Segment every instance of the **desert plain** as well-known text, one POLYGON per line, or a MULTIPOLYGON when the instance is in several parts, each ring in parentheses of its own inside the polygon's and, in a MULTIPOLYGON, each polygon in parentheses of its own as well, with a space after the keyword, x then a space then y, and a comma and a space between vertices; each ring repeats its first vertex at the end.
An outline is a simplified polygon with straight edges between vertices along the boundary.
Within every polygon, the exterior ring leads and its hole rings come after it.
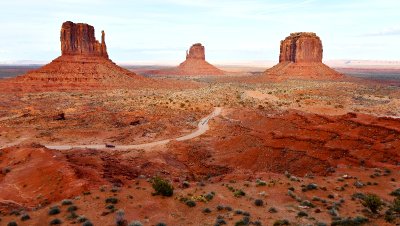
MULTIPOLYGON (((399 225, 400 166, 400 87, 397 81, 375 80, 350 76, 344 71, 338 72, 322 63, 322 43, 314 33, 293 33, 281 43, 280 63, 270 70, 254 72, 252 67, 230 71, 230 67, 217 68, 205 61, 204 48, 198 43, 192 46, 184 63, 173 69, 124 70, 109 60, 103 33, 102 42, 94 41, 76 49, 66 36, 81 38, 87 36, 92 37, 91 26, 66 22, 61 29, 62 55, 50 64, 17 77, 0 80, 0 225, 270 225, 399 225), (306 49, 292 57, 291 42, 305 42, 306 49), (164 182, 174 194, 164 194, 154 189, 158 179, 164 182), (379 209, 371 208, 371 201, 379 204, 379 209)), ((353 72, 370 70, 378 75, 380 69, 349 69, 353 72)))

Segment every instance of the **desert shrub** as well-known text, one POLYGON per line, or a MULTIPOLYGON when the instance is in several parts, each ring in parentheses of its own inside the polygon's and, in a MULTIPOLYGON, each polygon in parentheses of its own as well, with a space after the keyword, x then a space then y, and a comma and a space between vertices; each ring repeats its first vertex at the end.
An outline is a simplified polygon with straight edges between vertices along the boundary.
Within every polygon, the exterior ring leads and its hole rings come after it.
POLYGON ((363 217, 359 216, 358 216, 354 218, 348 218, 344 219, 336 220, 331 223, 331 226, 357 226, 362 225, 369 222, 368 218, 363 217))
POLYGON ((71 200, 67 199, 63 199, 65 200, 62 200, 61 204, 64 205, 72 205, 73 204, 71 200))
POLYGON ((234 196, 237 197, 245 196, 246 194, 243 190, 239 189, 240 190, 236 190, 234 193, 234 196))
POLYGON ((378 196, 374 194, 367 194, 363 200, 362 201, 362 205, 368 208, 373 213, 378 213, 379 209, 381 209, 383 204, 384 204, 379 196, 378 196))
POLYGON ((265 181, 257 179, 256 182, 256 186, 266 186, 267 184, 265 181))
POLYGON ((118 203, 118 199, 114 197, 110 197, 105 200, 106 203, 117 204, 118 203))
POLYGON ((395 215, 391 209, 390 209, 386 211, 385 212, 384 218, 385 220, 386 221, 388 222, 391 223, 395 220, 397 216, 395 215))
POLYGON ((396 212, 399 213, 400 213, 400 196, 398 196, 393 202, 391 209, 396 212))
POLYGON ((365 194, 361 193, 355 193, 352 195, 352 199, 359 199, 363 200, 366 196, 365 194))
POLYGON ((87 221, 88 220, 85 216, 81 215, 83 216, 79 216, 77 219, 78 222, 82 223, 87 221))
POLYGON ((221 211, 222 209, 223 211, 225 207, 223 205, 219 205, 215 208, 217 208, 217 210, 221 211))
POLYGON ((307 200, 305 200, 301 202, 300 205, 302 206, 306 206, 312 208, 316 207, 315 206, 314 204, 307 200))
POLYGON ((229 206, 225 206, 224 209, 228 211, 232 211, 233 209, 233 208, 229 206))
POLYGON ((120 190, 120 188, 115 186, 113 186, 110 191, 114 193, 121 191, 120 190))
POLYGON ((396 196, 400 197, 400 188, 399 188, 395 190, 390 193, 390 195, 395 196, 396 196))
POLYGON ((234 211, 235 214, 239 215, 243 214, 243 210, 238 209, 234 211))
POLYGON ((12 221, 8 223, 7 226, 18 226, 18 224, 14 221, 12 221))
POLYGON ((303 211, 299 211, 297 214, 298 217, 305 217, 309 215, 307 213, 303 211))
POLYGON ((167 226, 165 223, 161 222, 159 223, 158 223, 154 226, 167 226))
POLYGON ((75 219, 79 216, 75 213, 77 212, 72 211, 66 216, 68 218, 66 219, 72 220, 70 219, 75 219))
POLYGON ((274 226, 279 226, 290 225, 290 222, 288 220, 284 219, 285 220, 276 220, 273 225, 274 226))
POLYGON ((205 208, 201 211, 204 213, 211 213, 211 210, 209 208, 205 208))
POLYGON ((6 174, 10 172, 11 172, 11 168, 9 167, 6 167, 2 168, 2 172, 1 170, 2 174, 6 175, 4 174, 6 174))
POLYGON ((24 213, 21 217, 21 221, 25 221, 31 219, 29 215, 25 213, 25 215, 24 213))
POLYGON ((105 208, 110 210, 114 210, 115 208, 115 206, 111 204, 109 206, 108 204, 105 208))
POLYGON ((305 187, 307 191, 311 190, 315 190, 318 189, 318 185, 314 183, 310 183, 312 184, 309 184, 305 187))
POLYGON ((59 207, 55 206, 56 207, 51 207, 48 213, 50 215, 55 215, 60 213, 60 211, 59 207))
POLYGON ((196 206, 196 202, 192 200, 188 200, 184 203, 188 206, 191 207, 195 207, 196 206))
POLYGON ((226 225, 227 224, 225 220, 221 218, 218 218, 216 221, 215 225, 217 226, 222 225, 226 225))
POLYGON ((83 226, 93 226, 93 223, 92 222, 88 220, 89 221, 85 221, 82 225, 83 226))
POLYGON ((135 221, 131 222, 128 226, 143 226, 143 224, 139 221, 135 221))
POLYGON ((57 225, 62 224, 62 221, 60 219, 56 218, 56 219, 51 220, 49 224, 52 225, 57 225))
POLYGON ((270 207, 272 208, 269 208, 268 212, 271 213, 277 213, 278 212, 276 208, 274 207, 270 207))
POLYGON ((72 212, 78 210, 78 207, 74 205, 70 206, 67 208, 68 213, 69 212, 72 212))
POLYGON ((258 206, 263 206, 264 204, 263 200, 259 199, 256 199, 254 202, 255 205, 258 206))
POLYGON ((204 197, 207 201, 210 201, 214 198, 215 194, 214 192, 212 192, 205 194, 204 197))
POLYGON ((238 221, 233 225, 237 226, 244 226, 249 225, 250 221, 249 217, 244 217, 244 218, 238 221))
POLYGON ((123 226, 127 223, 125 219, 124 218, 125 214, 123 210, 118 210, 116 214, 116 218, 115 221, 117 226, 123 226))
POLYGON ((151 183, 156 195, 160 195, 168 197, 172 196, 174 188, 173 187, 168 181, 163 179, 159 177, 154 177, 151 181, 151 183))

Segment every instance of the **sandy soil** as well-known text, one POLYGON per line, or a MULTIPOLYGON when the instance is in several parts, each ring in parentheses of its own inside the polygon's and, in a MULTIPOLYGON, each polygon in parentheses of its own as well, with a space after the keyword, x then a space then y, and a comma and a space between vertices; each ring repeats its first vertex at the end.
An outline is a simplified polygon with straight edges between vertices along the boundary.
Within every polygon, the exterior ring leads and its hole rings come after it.
MULTIPOLYGON (((319 222, 330 223, 341 218, 361 216, 369 219, 368 225, 391 225, 384 219, 394 197, 388 194, 400 187, 400 88, 392 85, 359 80, 321 81, 292 80, 281 82, 253 82, 247 74, 244 78, 152 78, 159 81, 180 86, 159 86, 155 88, 76 90, 65 91, 0 92, 0 180, 0 226, 14 220, 20 225, 48 225, 51 220, 58 218, 66 225, 83 224, 75 218, 68 218, 67 206, 60 205, 63 199, 70 199, 78 208, 74 213, 84 216, 96 225, 115 225, 118 209, 124 210, 124 217, 128 222, 139 220, 145 225, 155 225, 161 221, 169 225, 215 225, 218 217, 231 225, 247 216, 253 224, 272 225, 275 221, 286 219, 293 225, 315 225, 319 222), (215 107, 221 107, 222 113, 208 120, 208 129, 199 135, 146 148, 115 148, 52 150, 42 145, 82 145, 105 144, 121 145, 140 144, 186 136, 196 130, 201 119, 210 114, 215 107), (175 190, 173 197, 152 196, 153 190, 148 180, 157 175, 173 183, 175 190), (362 206, 360 198, 351 197, 356 193, 375 193, 386 203, 377 215, 362 206), (119 200, 113 209, 106 209, 105 198, 115 197, 119 200), (59 204, 61 213, 49 216, 49 208, 59 204), (206 201, 200 196, 212 192, 216 193, 212 200, 206 201), (191 208, 181 201, 183 196, 197 205, 191 208), (234 197, 236 189, 244 190, 245 196, 234 197), (317 189, 303 190, 311 183, 317 184, 317 189), (31 220, 21 221, 23 213, 29 214, 31 220), (254 205, 256 199, 264 200, 262 206, 254 205), (307 207, 303 200, 309 200, 315 207, 307 207), (209 208, 212 212, 204 213, 203 208, 209 208)), ((398 217, 393 223, 400 223, 398 217)))

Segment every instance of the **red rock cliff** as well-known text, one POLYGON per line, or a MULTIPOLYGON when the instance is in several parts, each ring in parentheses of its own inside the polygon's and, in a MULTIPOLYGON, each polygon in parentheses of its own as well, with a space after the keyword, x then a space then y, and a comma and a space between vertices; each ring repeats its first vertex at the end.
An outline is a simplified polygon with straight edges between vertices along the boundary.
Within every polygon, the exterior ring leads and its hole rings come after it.
POLYGON ((205 60, 205 49, 203 45, 199 43, 196 43, 190 47, 189 51, 186 52, 186 59, 194 59, 205 60))
POLYGON ((281 41, 279 62, 293 62, 297 63, 306 62, 322 62, 323 50, 322 43, 319 37, 315 33, 307 32, 299 32, 295 33, 291 33, 285 40, 281 41))
POLYGON ((94 56, 98 56, 108 58, 108 56, 105 41, 105 34, 102 30, 102 37, 101 42, 97 41, 95 37, 95 30, 93 26, 87 24, 81 23, 76 24, 70 21, 67 21, 62 24, 60 35, 61 47, 62 55, 75 55, 94 56))

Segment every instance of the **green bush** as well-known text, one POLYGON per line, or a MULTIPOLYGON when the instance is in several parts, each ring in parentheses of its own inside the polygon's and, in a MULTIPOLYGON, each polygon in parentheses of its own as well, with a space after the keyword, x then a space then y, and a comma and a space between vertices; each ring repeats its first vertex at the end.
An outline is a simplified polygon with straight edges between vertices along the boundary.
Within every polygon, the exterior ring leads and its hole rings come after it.
POLYGON ((106 203, 117 204, 118 203, 118 199, 114 197, 110 197, 105 200, 106 203))
POLYGON ((174 187, 166 180, 163 179, 159 177, 154 177, 151 181, 151 183, 156 195, 160 195, 168 197, 171 197, 173 194, 174 187))
POLYGON ((54 219, 50 221, 50 225, 57 225, 62 224, 62 221, 61 220, 56 218, 57 219, 54 219))
POLYGON ((18 226, 18 224, 14 221, 12 221, 8 223, 7 226, 18 226))
POLYGON ((367 194, 362 201, 362 205, 368 208, 373 213, 378 213, 378 212, 382 207, 383 203, 380 197, 374 194, 367 194))
POLYGON ((285 220, 276 220, 273 225, 274 226, 279 226, 290 225, 290 222, 288 220, 284 219, 285 220))
POLYGON ((352 218, 348 218, 344 219, 336 220, 331 223, 331 226, 357 226, 362 225, 369 222, 368 218, 363 217, 359 216, 358 217, 352 218))
POLYGON ((59 207, 55 206, 56 207, 51 207, 48 213, 50 215, 55 215, 60 213, 60 211, 59 207))
POLYGON ((81 225, 84 226, 93 226, 93 223, 90 221, 86 221, 81 225))
POLYGON ((391 209, 396 212, 399 213, 400 213, 400 196, 398 196, 393 202, 391 209))
POLYGON ((258 206, 263 206, 264 204, 263 200, 259 199, 256 199, 254 202, 255 205, 258 206))
POLYGON ((21 221, 25 221, 31 219, 29 215, 25 213, 25 215, 24 213, 21 217, 21 221))
POLYGON ((134 221, 130 223, 129 226, 143 226, 143 224, 139 221, 134 221))
POLYGON ((196 206, 196 202, 192 200, 188 200, 185 202, 187 206, 191 207, 195 207, 196 206))
POLYGON ((62 200, 61 204, 64 205, 72 205, 73 204, 71 200, 67 199, 63 199, 65 200, 62 200))
POLYGON ((399 198, 400 194, 400 188, 399 188, 395 190, 390 193, 390 195, 394 196, 398 196, 399 198))
POLYGON ((239 189, 240 190, 236 190, 234 193, 234 196, 237 197, 245 196, 246 194, 243 190, 239 189))
POLYGON ((72 212, 78 210, 78 207, 74 205, 70 206, 67 208, 68 213, 69 212, 72 212))

